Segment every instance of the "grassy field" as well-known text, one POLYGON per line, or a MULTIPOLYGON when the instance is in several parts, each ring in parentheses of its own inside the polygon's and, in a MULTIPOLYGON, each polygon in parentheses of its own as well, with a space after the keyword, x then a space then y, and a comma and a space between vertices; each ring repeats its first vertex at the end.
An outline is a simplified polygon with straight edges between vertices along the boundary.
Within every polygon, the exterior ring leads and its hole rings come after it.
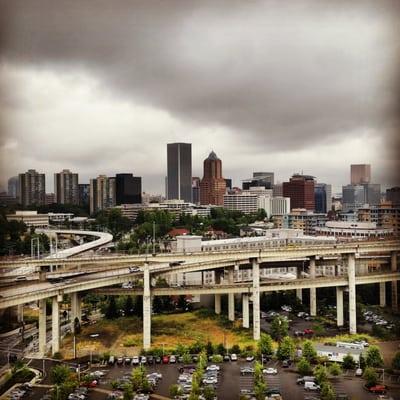
MULTIPOLYGON (((198 342, 206 344, 209 340, 214 346, 224 342, 228 348, 237 343, 242 348, 255 345, 251 331, 241 329, 239 321, 234 324, 226 324, 225 320, 219 317, 205 316, 197 312, 156 315, 152 317, 152 346, 167 349, 174 349, 178 344, 188 345, 198 342)), ((86 355, 91 352, 99 354, 108 352, 114 355, 131 356, 140 354, 142 343, 142 321, 134 316, 129 318, 120 318, 112 321, 104 319, 100 320, 95 324, 83 327, 81 334, 77 336, 76 344, 78 356, 86 355), (99 337, 91 338, 92 334, 99 334, 99 337)), ((64 339, 61 352, 65 358, 72 358, 73 352, 73 340, 70 335, 64 339)))

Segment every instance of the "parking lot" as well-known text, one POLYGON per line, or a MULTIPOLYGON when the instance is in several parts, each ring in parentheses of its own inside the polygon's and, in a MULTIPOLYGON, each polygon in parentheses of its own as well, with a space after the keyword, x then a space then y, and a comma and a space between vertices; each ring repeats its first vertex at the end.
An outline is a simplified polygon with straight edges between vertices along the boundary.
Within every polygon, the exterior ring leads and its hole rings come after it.
MULTIPOLYGON (((250 392, 253 388, 253 374, 240 375, 241 367, 248 366, 253 366, 253 363, 249 363, 243 360, 235 362, 227 362, 220 364, 221 370, 217 387, 217 395, 219 400, 229 400, 238 399, 242 390, 250 392)), ((264 379, 267 385, 268 389, 278 389, 282 395, 283 399, 298 400, 302 400, 308 396, 319 397, 318 393, 309 392, 305 391, 303 385, 299 385, 295 382, 299 376, 292 368, 282 368, 280 361, 270 361, 264 365, 265 368, 270 367, 277 369, 277 374, 271 375, 264 374, 264 379)), ((331 382, 337 394, 347 394, 349 399, 354 398, 369 400, 375 400, 377 396, 366 392, 363 386, 363 380, 350 375, 332 379, 331 382)), ((179 368, 182 364, 156 364, 147 366, 148 373, 157 372, 162 374, 162 378, 159 382, 154 393, 169 397, 169 389, 171 385, 176 383, 179 375, 179 368)), ((106 373, 104 377, 100 382, 99 388, 102 388, 111 390, 111 382, 117 380, 125 375, 130 375, 132 368, 131 366, 113 366, 100 369, 106 373)), ((395 399, 400 399, 400 387, 396 386, 389 390, 389 394, 395 399)), ((88 400, 104 400, 104 395, 93 391, 88 400)))

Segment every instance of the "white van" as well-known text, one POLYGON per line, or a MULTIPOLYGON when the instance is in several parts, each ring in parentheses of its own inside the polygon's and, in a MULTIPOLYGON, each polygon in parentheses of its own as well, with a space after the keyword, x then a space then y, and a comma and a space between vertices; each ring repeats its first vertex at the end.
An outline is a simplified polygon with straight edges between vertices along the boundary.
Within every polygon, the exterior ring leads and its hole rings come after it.
POLYGON ((320 390, 320 386, 315 383, 316 382, 306 381, 304 384, 304 389, 310 391, 318 391, 320 390))

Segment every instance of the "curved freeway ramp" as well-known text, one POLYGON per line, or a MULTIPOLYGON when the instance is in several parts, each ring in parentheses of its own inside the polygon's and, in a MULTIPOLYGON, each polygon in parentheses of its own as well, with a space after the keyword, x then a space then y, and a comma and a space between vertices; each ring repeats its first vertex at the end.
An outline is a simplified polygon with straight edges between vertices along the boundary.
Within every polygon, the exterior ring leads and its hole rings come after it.
POLYGON ((46 259, 68 258, 87 251, 95 249, 112 242, 113 237, 110 233, 94 231, 71 230, 49 229, 36 229, 37 232, 46 234, 47 236, 51 236, 59 234, 64 235, 91 236, 96 238, 95 240, 76 246, 66 249, 58 251, 54 254, 47 256, 46 259))

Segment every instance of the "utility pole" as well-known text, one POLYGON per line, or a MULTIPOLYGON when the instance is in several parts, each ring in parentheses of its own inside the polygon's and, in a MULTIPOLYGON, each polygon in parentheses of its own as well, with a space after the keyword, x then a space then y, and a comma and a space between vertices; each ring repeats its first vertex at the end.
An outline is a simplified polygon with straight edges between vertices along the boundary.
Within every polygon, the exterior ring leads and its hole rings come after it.
POLYGON ((153 221, 153 255, 155 255, 155 221, 153 221))

